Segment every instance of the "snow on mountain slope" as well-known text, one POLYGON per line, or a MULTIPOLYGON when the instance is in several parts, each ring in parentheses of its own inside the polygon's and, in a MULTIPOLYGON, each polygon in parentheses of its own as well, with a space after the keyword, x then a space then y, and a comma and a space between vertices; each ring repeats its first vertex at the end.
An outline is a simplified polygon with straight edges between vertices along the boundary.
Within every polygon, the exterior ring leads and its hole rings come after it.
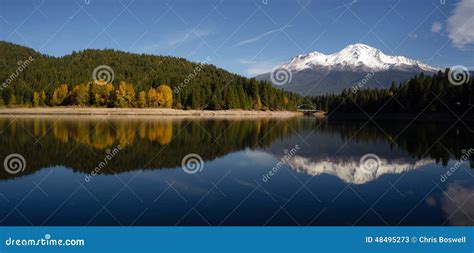
POLYGON ((323 174, 327 174, 336 176, 345 182, 352 184, 364 184, 373 181, 382 176, 388 174, 399 174, 418 169, 426 165, 435 163, 433 160, 427 159, 422 159, 414 162, 398 161, 389 161, 385 159, 381 159, 380 165, 374 172, 370 173, 361 169, 358 160, 322 161, 313 161, 312 159, 299 156, 296 156, 288 162, 291 168, 297 171, 301 171, 313 176, 317 176, 323 174))
POLYGON ((307 69, 324 68, 329 70, 352 71, 375 71, 373 72, 392 70, 408 70, 406 71, 418 70, 430 72, 434 72, 439 69, 403 56, 393 56, 384 54, 381 50, 374 48, 364 44, 356 44, 347 46, 339 52, 327 55, 317 52, 313 52, 295 57, 285 64, 280 66, 296 72, 307 69))
POLYGON ((428 75, 435 73, 440 69, 403 56, 394 56, 385 54, 381 50, 362 44, 356 44, 347 46, 338 52, 328 55, 318 52, 313 52, 303 55, 298 55, 285 64, 277 66, 270 72, 254 77, 258 80, 265 80, 269 81, 276 87, 304 95, 336 94, 363 82, 363 89, 384 88, 388 88, 392 82, 398 83, 406 81, 415 75, 423 72, 428 75))

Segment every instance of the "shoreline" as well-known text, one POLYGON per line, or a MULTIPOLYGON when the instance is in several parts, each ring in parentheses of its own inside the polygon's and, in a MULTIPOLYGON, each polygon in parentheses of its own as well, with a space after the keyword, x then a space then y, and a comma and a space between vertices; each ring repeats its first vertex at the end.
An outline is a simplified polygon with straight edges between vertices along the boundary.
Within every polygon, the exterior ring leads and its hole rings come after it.
MULTIPOLYGON (((452 122, 458 120, 458 119, 453 113, 445 112, 439 112, 435 113, 431 112, 427 112, 423 113, 380 113, 376 115, 371 119, 381 121, 394 121, 392 120, 401 121, 413 121, 436 122, 452 122)), ((330 120, 340 121, 351 120, 366 120, 373 116, 362 113, 335 113, 329 114, 325 116, 330 120)), ((470 122, 474 122, 474 116, 469 113, 460 118, 458 118, 464 121, 470 122)))
POLYGON ((293 111, 265 111, 243 110, 239 109, 231 110, 218 110, 214 111, 208 110, 186 110, 163 108, 91 108, 69 107, 44 107, 40 108, 0 108, 0 117, 31 116, 104 116, 108 117, 119 116, 133 117, 138 116, 161 117, 200 117, 204 118, 235 117, 289 117, 302 116, 304 113, 293 111))

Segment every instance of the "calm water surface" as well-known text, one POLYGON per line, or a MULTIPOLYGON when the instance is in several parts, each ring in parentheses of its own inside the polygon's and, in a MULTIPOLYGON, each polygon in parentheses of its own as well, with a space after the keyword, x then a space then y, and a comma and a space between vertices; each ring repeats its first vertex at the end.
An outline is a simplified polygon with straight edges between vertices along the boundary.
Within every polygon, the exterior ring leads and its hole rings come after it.
POLYGON ((349 225, 474 225, 474 174, 472 157, 466 157, 474 143, 474 135, 469 125, 398 122, 329 122, 308 117, 287 119, 126 119, 46 118, 42 119, 0 118, 0 160, 13 153, 21 154, 26 160, 26 169, 15 174, 0 170, 0 225, 110 225, 114 226, 143 225, 349 225), (182 167, 182 159, 190 153, 201 156, 204 163, 189 175, 182 167), (368 166, 359 162, 367 153, 372 159, 368 166), (91 175, 95 168, 99 168, 99 175, 91 175), (443 177, 451 168, 451 176, 443 177))

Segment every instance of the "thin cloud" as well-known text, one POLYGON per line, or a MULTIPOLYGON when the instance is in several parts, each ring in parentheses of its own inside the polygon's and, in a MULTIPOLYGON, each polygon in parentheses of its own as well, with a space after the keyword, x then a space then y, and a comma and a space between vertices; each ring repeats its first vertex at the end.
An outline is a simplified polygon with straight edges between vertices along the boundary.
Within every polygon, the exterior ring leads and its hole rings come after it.
POLYGON ((440 22, 436 21, 432 24, 431 28, 431 32, 435 33, 439 33, 442 29, 442 24, 440 22))
POLYGON ((210 31, 208 30, 192 30, 178 35, 173 39, 169 41, 168 40, 168 45, 171 46, 175 46, 182 43, 194 40, 200 38, 208 36, 210 33, 210 31))
POLYGON ((448 19, 448 23, 447 28, 449 35, 448 35, 454 45, 459 48, 462 48, 467 45, 474 43, 474 15, 473 17, 474 9, 474 1, 470 0, 461 0, 457 5, 454 10, 453 15, 448 19))
POLYGON ((188 43, 208 36, 212 34, 212 31, 208 29, 197 29, 193 30, 189 30, 183 31, 168 35, 168 36, 150 45, 144 47, 141 49, 147 51, 157 49, 172 49, 179 45, 184 43, 188 43))
POLYGON ((238 43, 231 47, 235 47, 247 44, 253 43, 259 41, 264 38, 274 33, 283 31, 286 28, 291 27, 291 25, 286 25, 282 27, 281 28, 269 31, 266 32, 254 37, 250 39, 244 40, 238 43))
POLYGON ((358 0, 353 0, 351 1, 335 7, 326 11, 327 12, 329 12, 344 8, 348 8, 353 7, 351 6, 359 2, 358 1, 358 0))
POLYGON ((283 62, 275 60, 269 60, 265 61, 260 61, 254 64, 247 64, 250 65, 245 71, 247 75, 252 77, 258 75, 267 73, 277 66, 281 65, 283 62))

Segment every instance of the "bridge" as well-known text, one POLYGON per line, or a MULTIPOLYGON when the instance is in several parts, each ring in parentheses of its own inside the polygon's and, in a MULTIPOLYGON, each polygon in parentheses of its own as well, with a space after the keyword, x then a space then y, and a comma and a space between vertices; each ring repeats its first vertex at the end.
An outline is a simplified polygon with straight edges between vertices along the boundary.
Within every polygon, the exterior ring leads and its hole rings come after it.
POLYGON ((297 106, 297 111, 302 112, 303 112, 305 116, 310 116, 314 114, 314 113, 323 112, 325 111, 319 110, 314 106, 310 104, 302 104, 297 106))

